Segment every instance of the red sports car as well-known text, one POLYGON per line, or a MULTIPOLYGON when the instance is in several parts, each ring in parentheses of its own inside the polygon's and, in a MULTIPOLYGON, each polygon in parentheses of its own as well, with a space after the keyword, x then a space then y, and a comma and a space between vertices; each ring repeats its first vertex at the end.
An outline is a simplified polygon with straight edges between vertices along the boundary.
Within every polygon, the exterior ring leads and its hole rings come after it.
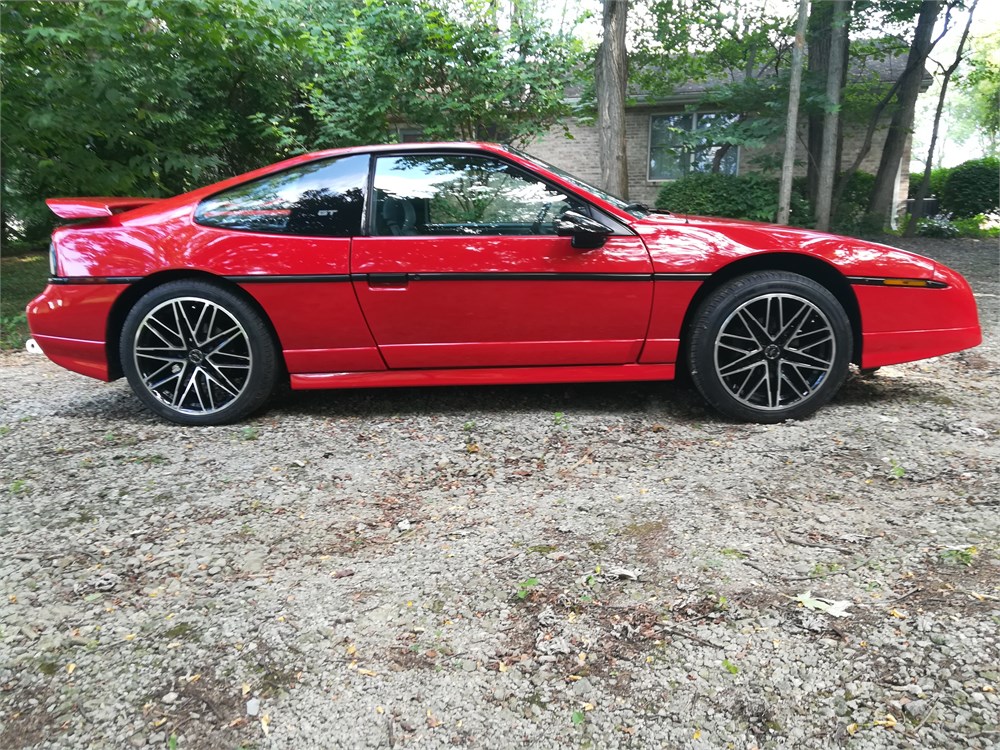
POLYGON ((683 367, 709 403, 731 418, 764 422, 806 417, 828 401, 843 383, 851 361, 864 370, 965 349, 981 343, 981 333, 971 289, 959 274, 929 259, 878 244, 788 227, 671 214, 624 202, 524 153, 495 144, 457 143, 346 148, 304 155, 173 198, 61 198, 47 203, 60 218, 89 220, 53 232, 50 284, 27 308, 33 338, 53 361, 73 371, 108 381, 124 375, 145 405, 167 419, 194 426, 233 422, 260 408, 283 377, 296 389, 465 384, 669 380, 683 367))

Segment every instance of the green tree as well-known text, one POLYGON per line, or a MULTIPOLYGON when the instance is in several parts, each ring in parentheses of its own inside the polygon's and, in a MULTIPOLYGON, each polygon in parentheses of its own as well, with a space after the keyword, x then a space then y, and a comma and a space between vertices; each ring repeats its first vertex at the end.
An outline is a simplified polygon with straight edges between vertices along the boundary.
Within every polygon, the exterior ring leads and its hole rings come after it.
POLYGON ((296 88, 292 79, 301 47, 294 24, 277 13, 281 6, 252 0, 94 0, 84 3, 20 2, 2 4, 2 134, 4 237, 36 240, 48 232, 51 220, 41 200, 51 195, 164 195, 179 192, 225 174, 242 171, 271 161, 276 147, 274 137, 249 118, 256 112, 288 109, 295 105, 296 88))
POLYGON ((949 107, 953 124, 948 135, 960 143, 972 143, 986 156, 1000 156, 1000 30, 980 37, 973 37, 970 41, 970 51, 963 70, 956 74, 955 80, 959 95, 949 107))
POLYGON ((487 139, 520 142, 547 129, 570 113, 563 94, 580 58, 581 44, 567 35, 547 32, 528 0, 516 0, 509 15, 501 19, 496 4, 479 0, 458 7, 432 0, 335 0, 311 5, 323 10, 308 26, 314 69, 302 86, 309 116, 316 124, 313 145, 328 146, 395 140, 399 126, 413 126, 432 139, 487 139))

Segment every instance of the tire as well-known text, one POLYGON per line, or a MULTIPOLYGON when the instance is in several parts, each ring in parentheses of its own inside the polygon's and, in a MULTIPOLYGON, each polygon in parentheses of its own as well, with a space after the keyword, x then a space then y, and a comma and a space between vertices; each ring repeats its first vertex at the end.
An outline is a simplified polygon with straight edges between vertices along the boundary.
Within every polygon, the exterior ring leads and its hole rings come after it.
POLYGON ((141 298, 127 315, 120 337, 121 364, 131 388, 149 409, 165 419, 184 425, 220 425, 242 420, 265 404, 277 383, 279 371, 277 348, 269 325, 253 307, 231 291, 203 280, 180 280, 157 287, 141 298))
POLYGON ((829 402, 845 381, 852 349, 851 324, 842 306, 829 290, 805 276, 781 271, 754 272, 727 282, 709 295, 696 311, 691 325, 687 360, 691 378, 707 402, 727 416, 743 421, 770 423, 807 417, 829 402))

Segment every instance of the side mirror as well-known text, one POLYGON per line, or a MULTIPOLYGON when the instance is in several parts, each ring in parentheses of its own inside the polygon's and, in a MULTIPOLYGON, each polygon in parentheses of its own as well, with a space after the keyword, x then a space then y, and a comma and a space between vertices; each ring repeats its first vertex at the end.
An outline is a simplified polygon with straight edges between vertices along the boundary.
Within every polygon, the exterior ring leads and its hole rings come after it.
POLYGON ((555 219, 554 225, 558 236, 572 236, 572 247, 582 249, 595 249, 604 245, 608 236, 612 234, 612 230, 595 220, 575 211, 567 210, 555 219))

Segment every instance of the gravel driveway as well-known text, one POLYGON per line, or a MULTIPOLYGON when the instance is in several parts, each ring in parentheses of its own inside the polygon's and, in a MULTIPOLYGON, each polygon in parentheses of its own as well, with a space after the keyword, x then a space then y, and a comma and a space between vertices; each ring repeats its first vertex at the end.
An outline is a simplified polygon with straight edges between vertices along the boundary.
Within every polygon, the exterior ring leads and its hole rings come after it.
POLYGON ((0 355, 0 747, 121 748, 545 747, 794 748, 997 747, 1000 740, 1000 368, 998 256, 996 243, 922 241, 913 245, 967 273, 977 292, 987 340, 979 349, 852 379, 833 403, 808 421, 766 426, 727 423, 705 409, 694 393, 678 385, 635 384, 387 390, 291 394, 251 422, 224 428, 181 428, 145 413, 123 382, 102 385, 20 352, 0 355))

